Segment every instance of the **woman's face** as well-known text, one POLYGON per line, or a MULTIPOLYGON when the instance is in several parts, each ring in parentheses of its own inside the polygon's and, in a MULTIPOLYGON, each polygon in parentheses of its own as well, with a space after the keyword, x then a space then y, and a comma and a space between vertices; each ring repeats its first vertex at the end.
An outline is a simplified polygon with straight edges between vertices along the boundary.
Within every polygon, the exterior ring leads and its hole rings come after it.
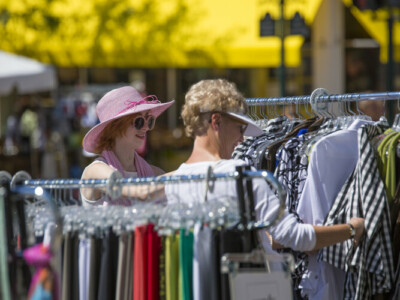
POLYGON ((234 150, 237 145, 243 141, 243 134, 246 127, 247 127, 245 123, 243 123, 227 114, 221 114, 222 118, 221 127, 220 138, 221 158, 226 159, 230 159, 234 150))
POLYGON ((154 128, 155 121, 155 117, 151 115, 149 111, 146 111, 133 115, 130 127, 129 125, 124 136, 128 145, 134 149, 140 148, 145 140, 148 131, 154 128))

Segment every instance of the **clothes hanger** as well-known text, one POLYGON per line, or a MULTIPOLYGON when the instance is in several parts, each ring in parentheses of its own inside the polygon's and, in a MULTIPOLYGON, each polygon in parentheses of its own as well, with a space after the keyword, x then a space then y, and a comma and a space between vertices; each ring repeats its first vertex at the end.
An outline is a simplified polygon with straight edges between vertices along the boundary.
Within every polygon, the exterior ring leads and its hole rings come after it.
POLYGON ((264 129, 267 127, 269 116, 267 116, 266 107, 266 105, 260 100, 261 115, 260 119, 261 123, 261 128, 264 129))
POLYGON ((313 111, 319 118, 326 120, 319 130, 316 131, 309 134, 306 134, 308 138, 299 149, 299 153, 301 156, 305 155, 309 156, 311 152, 312 146, 324 135, 328 134, 329 130, 329 126, 331 126, 333 116, 328 112, 329 108, 328 103, 318 99, 322 96, 328 96, 329 92, 323 88, 317 88, 311 93, 310 100, 310 104, 313 111))
POLYGON ((394 131, 400 131, 400 99, 398 99, 397 102, 397 108, 398 112, 395 116, 392 127, 394 131))

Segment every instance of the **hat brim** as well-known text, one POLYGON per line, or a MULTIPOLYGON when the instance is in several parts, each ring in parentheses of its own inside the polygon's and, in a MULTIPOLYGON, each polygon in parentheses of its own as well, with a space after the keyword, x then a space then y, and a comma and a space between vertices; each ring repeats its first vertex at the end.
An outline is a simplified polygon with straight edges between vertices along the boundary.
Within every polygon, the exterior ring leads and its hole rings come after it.
POLYGON ((236 119, 247 124, 249 124, 248 125, 244 133, 242 134, 245 136, 258 136, 262 134, 263 132, 262 128, 257 125, 252 119, 245 115, 231 112, 227 112, 225 113, 236 119))
POLYGON ((150 111, 153 116, 157 117, 161 114, 172 105, 174 104, 175 100, 164 103, 156 103, 142 104, 138 105, 119 114, 107 120, 96 125, 88 131, 83 139, 82 144, 84 150, 91 153, 95 153, 95 151, 100 134, 109 123, 115 120, 129 115, 134 114, 145 111, 150 111))

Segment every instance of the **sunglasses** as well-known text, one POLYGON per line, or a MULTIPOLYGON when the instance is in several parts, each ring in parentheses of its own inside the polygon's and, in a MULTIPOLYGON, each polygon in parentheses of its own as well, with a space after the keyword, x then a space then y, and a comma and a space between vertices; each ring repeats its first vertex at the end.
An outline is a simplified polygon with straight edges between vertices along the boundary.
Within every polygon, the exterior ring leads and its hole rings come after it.
POLYGON ((238 122, 237 119, 233 118, 229 118, 232 120, 237 121, 235 122, 240 124, 239 130, 242 135, 243 135, 246 130, 248 126, 247 124, 243 124, 238 122))
POLYGON ((154 116, 150 115, 146 117, 140 116, 136 117, 133 121, 132 124, 135 128, 135 129, 139 130, 143 128, 147 120, 147 125, 149 130, 151 130, 154 128, 156 119, 154 116))
POLYGON ((246 130, 248 126, 248 124, 242 124, 240 125, 240 129, 239 129, 241 134, 243 135, 246 130))
MULTIPOLYGON (((241 134, 243 135, 246 130, 248 126, 248 124, 244 124, 237 119, 226 113, 217 111, 212 111, 211 114, 215 113, 219 113, 224 116, 232 120, 236 123, 240 124, 240 125, 239 129, 241 134)), ((211 119, 209 119, 209 123, 211 123, 211 119)), ((208 112, 203 112, 206 113, 210 113, 208 112)))
POLYGON ((228 114, 224 113, 220 113, 224 116, 234 121, 235 123, 240 124, 240 125, 239 129, 241 134, 243 135, 246 130, 248 126, 248 124, 244 124, 237 119, 233 117, 228 114))

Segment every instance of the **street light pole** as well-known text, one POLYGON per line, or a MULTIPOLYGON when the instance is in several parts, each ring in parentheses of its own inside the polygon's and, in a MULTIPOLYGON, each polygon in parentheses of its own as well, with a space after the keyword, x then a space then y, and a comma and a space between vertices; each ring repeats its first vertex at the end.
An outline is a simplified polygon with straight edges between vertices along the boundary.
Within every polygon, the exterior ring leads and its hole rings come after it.
MULTIPOLYGON (((387 21, 388 27, 388 51, 387 66, 386 87, 387 91, 393 91, 394 86, 393 82, 394 78, 394 72, 393 43, 393 28, 394 22, 393 9, 390 5, 388 9, 389 13, 389 16, 387 21)), ((386 109, 387 117, 389 124, 392 124, 394 117, 394 111, 395 109, 393 101, 387 101, 386 105, 386 109)))
POLYGON ((285 34, 284 13, 284 0, 280 0, 280 30, 281 48, 280 50, 281 60, 279 72, 280 87, 280 91, 281 97, 285 97, 285 51, 284 46, 285 34))

